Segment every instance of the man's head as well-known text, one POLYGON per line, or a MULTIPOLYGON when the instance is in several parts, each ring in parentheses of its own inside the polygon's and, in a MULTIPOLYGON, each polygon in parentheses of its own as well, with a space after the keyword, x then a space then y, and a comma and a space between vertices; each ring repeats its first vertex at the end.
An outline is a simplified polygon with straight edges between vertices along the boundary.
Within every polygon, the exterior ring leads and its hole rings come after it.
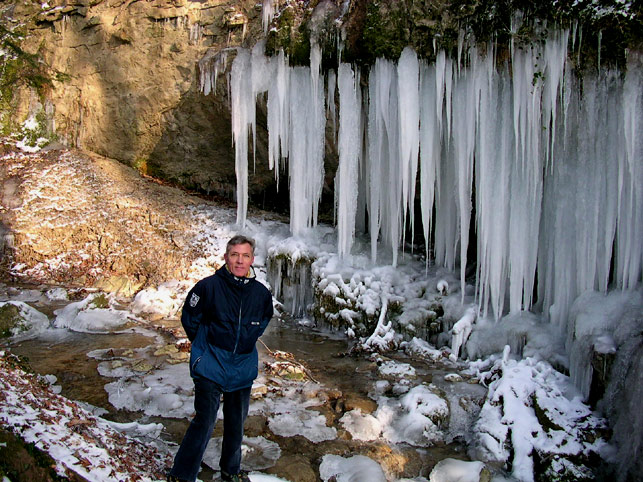
POLYGON ((241 235, 236 235, 228 241, 224 258, 229 271, 234 275, 240 277, 244 277, 248 275, 251 266, 254 261, 254 253, 255 241, 251 238, 241 235))

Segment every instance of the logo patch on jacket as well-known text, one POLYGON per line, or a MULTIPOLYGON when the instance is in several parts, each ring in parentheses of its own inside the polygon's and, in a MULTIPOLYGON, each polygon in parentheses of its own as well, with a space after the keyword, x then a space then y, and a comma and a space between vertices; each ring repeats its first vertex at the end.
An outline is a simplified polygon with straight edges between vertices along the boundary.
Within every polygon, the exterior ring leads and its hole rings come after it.
POLYGON ((190 305, 190 307, 194 308, 198 303, 200 299, 200 298, 196 293, 192 293, 189 303, 190 305))

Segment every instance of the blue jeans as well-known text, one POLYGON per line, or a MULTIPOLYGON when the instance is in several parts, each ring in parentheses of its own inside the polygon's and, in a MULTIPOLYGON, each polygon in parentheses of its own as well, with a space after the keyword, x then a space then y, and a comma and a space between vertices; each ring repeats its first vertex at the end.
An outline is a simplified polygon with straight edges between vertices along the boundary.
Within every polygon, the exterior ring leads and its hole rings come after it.
POLYGON ((223 392, 218 385, 204 378, 194 378, 195 390, 195 400, 194 405, 196 413, 189 426, 174 460, 170 475, 189 481, 194 481, 199 471, 204 452, 211 437, 215 424, 222 394, 223 396, 224 431, 220 466, 221 470, 229 474, 236 474, 240 472, 241 456, 241 445, 243 437, 244 423, 248 413, 251 387, 232 392, 223 392))

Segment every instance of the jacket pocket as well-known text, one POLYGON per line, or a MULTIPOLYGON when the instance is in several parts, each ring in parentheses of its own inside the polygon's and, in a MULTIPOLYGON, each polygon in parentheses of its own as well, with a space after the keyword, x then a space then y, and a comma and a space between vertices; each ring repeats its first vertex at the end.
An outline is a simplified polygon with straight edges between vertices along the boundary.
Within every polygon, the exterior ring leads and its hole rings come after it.
POLYGON ((242 354, 248 353, 252 351, 258 338, 263 331, 260 320, 256 321, 251 321, 242 324, 241 330, 241 334, 238 352, 242 354))
POLYGON ((197 366, 201 360, 202 358, 202 356, 198 356, 194 361, 191 366, 191 370, 194 371, 195 371, 197 366))

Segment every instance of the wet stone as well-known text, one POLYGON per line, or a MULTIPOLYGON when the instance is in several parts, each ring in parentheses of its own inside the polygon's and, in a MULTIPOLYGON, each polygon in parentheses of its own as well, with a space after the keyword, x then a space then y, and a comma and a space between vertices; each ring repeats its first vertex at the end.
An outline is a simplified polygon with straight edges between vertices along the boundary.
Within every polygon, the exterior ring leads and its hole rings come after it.
POLYGON ((354 394, 347 394, 347 395, 344 401, 344 406, 346 411, 358 409, 364 414, 369 414, 375 411, 378 407, 376 402, 368 398, 360 397, 354 394))
POLYGON ((171 364, 176 364, 188 362, 190 357, 190 354, 185 352, 176 352, 178 353, 173 353, 168 357, 167 362, 171 364))
POLYGON ((136 371, 143 372, 148 372, 150 371, 155 367, 144 360, 139 360, 132 365, 132 369, 136 371))
POLYGON ((280 477, 295 482, 317 482, 318 478, 310 463, 310 461, 301 455, 287 455, 281 457, 273 468, 266 472, 278 474, 280 477))
POLYGON ((451 373, 444 376, 445 381, 452 382, 462 382, 463 380, 462 376, 461 376, 458 374, 454 373, 451 373))
POLYGON ((179 350, 178 349, 175 345, 171 344, 167 345, 165 345, 161 347, 154 351, 154 356, 159 356, 176 354, 179 350))

